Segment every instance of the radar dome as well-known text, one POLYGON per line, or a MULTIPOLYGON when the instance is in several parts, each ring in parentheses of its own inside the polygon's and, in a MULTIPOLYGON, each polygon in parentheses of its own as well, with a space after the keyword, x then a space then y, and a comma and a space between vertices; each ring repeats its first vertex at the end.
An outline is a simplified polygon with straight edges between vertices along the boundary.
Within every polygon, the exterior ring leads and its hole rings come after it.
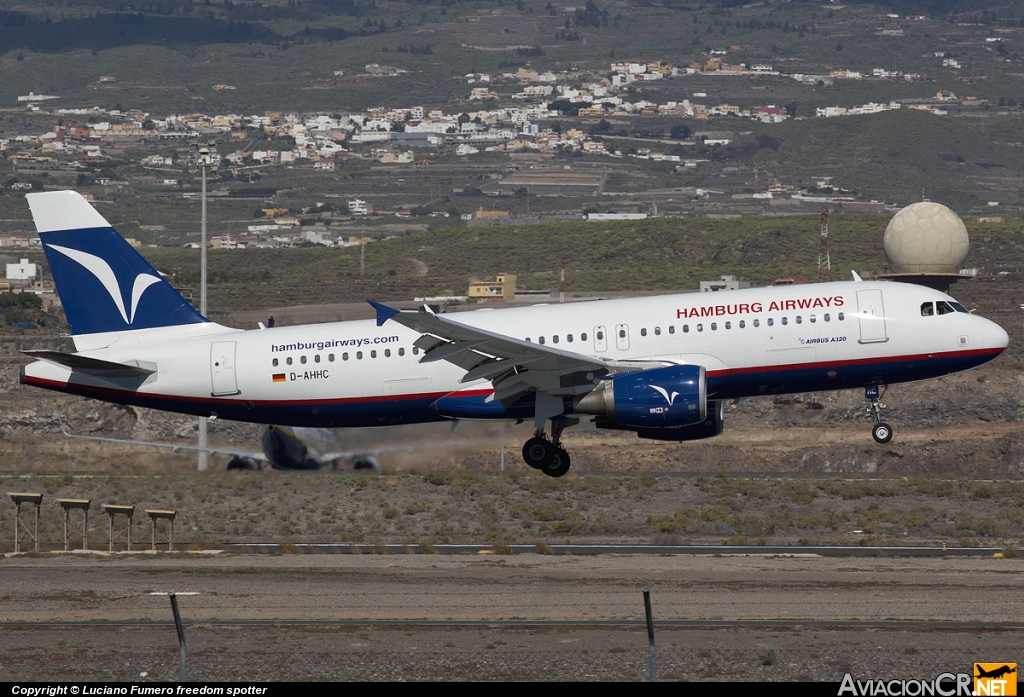
POLYGON ((903 208, 892 218, 884 233, 884 254, 896 273, 942 274, 958 272, 969 251, 969 239, 965 225, 959 217, 946 206, 931 201, 923 201, 903 208))

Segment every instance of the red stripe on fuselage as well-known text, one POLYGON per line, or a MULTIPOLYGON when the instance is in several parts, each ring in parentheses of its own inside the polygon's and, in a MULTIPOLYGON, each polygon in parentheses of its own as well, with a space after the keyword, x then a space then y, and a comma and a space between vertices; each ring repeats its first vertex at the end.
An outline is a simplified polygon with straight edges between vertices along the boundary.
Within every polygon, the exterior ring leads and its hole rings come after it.
POLYGON ((449 396, 464 397, 486 396, 492 393, 493 389, 475 390, 460 392, 440 392, 413 394, 310 400, 255 400, 212 398, 193 396, 186 396, 147 392, 137 392, 90 386, 75 385, 26 375, 24 383, 45 388, 70 391, 77 393, 94 393, 116 395, 132 395, 136 397, 182 402, 215 404, 297 406, 339 405, 357 403, 372 403, 426 399, 438 399, 449 396))
MULTIPOLYGON (((81 394, 131 395, 137 398, 193 403, 268 406, 314 406, 405 401, 424 399, 439 399, 443 397, 473 397, 491 395, 494 389, 473 390, 462 392, 437 392, 416 394, 384 395, 331 399, 305 400, 260 400, 230 399, 175 395, 146 392, 136 392, 91 386, 69 385, 65 382, 49 380, 26 375, 24 383, 36 386, 81 394)), ((709 377, 722 377, 770 371, 797 370, 812 368, 842 368, 847 366, 909 362, 936 359, 963 358, 986 356, 996 357, 1004 351, 1001 347, 900 356, 889 356, 839 361, 757 366, 706 371, 709 377)))
POLYGON ((741 368, 729 368, 717 370, 708 370, 706 375, 715 377, 763 372, 767 370, 795 370, 813 368, 839 368, 858 365, 866 365, 882 363, 890 363, 909 362, 936 359, 963 358, 990 355, 994 358, 1003 352, 1004 348, 986 348, 969 350, 899 356, 891 356, 824 362, 818 362, 756 366, 741 368))

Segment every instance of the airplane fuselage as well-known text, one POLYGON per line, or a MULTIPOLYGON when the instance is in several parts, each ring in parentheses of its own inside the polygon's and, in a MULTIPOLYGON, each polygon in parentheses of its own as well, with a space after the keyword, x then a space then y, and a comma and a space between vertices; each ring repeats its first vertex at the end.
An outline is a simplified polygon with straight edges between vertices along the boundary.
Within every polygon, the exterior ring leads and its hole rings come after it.
MULTIPOLYGON (((589 356, 618 360, 652 360, 706 367, 708 400, 863 387, 927 379, 971 368, 995 358, 1006 346, 1006 334, 997 324, 966 312, 947 295, 924 287, 890 282, 839 282, 462 312, 445 316, 465 325, 589 356)), ((422 422, 453 418, 534 418, 530 398, 507 407, 486 400, 493 390, 488 380, 460 383, 466 371, 445 361, 422 363, 423 353, 413 344, 421 335, 396 323, 367 320, 240 331, 211 324, 196 326, 191 338, 160 339, 163 328, 135 331, 103 348, 82 351, 82 355, 110 362, 148 366, 156 371, 140 384, 92 377, 53 363, 37 362, 24 368, 24 383, 130 405, 251 422, 301 426, 356 427, 422 422)))

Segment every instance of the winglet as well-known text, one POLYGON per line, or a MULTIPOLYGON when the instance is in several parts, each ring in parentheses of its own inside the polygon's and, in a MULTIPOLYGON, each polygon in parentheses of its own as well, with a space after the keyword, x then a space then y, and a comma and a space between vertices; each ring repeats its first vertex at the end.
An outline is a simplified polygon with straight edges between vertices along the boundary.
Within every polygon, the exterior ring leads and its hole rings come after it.
POLYGON ((376 312, 376 323, 378 327, 383 325, 388 320, 399 313, 401 311, 371 300, 366 301, 373 307, 376 312))

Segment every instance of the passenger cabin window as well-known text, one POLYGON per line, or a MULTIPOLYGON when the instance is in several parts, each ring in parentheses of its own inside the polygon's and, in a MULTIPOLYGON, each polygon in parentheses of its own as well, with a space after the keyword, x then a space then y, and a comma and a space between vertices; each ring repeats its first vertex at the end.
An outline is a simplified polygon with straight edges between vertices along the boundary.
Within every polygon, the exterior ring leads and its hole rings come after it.
POLYGON ((809 321, 812 323, 816 323, 816 315, 813 315, 813 314, 809 316, 809 321))
POLYGON ((335 360, 335 356, 333 353, 328 355, 328 361, 330 362, 334 362, 335 360))
POLYGON ((661 334, 661 328, 659 327, 655 327, 654 331, 655 335, 660 336, 661 334))
POLYGON ((304 355, 300 357, 300 362, 301 364, 305 364, 307 363, 307 359, 304 355))
POLYGON ((731 330, 731 322, 727 321, 726 323, 725 321, 725 329, 729 330, 730 328, 731 330))
POLYGON ((345 351, 342 355, 342 360, 344 361, 348 361, 349 359, 349 354, 346 352, 345 351))
POLYGON ((596 339, 600 341, 605 339, 604 338, 604 334, 601 330, 596 333, 596 339))
POLYGON ((386 349, 384 352, 385 357, 391 357, 391 351, 390 349, 386 349))
POLYGON ((825 313, 823 316, 823 320, 826 322, 829 322, 830 320, 830 315, 829 313, 825 313))
POLYGON ((745 328, 745 320, 740 320, 738 324, 739 328, 745 328))
MULTIPOLYGON (((640 333, 642 337, 643 336, 647 336, 647 330, 646 328, 642 328, 640 333)), ((621 333, 620 331, 620 335, 622 335, 621 333)))
POLYGON ((675 332, 675 326, 673 325, 671 326, 669 326, 668 329, 669 334, 674 334, 675 332))
POLYGON ((370 353, 370 357, 372 358, 376 358, 377 357, 377 353, 376 350, 372 350, 370 353))
POLYGON ((539 344, 544 345, 545 343, 545 337, 541 336, 538 340, 539 344))
POLYGON ((558 335, 554 335, 552 338, 552 342, 555 344, 558 344, 559 342, 559 337, 558 335))
POLYGON ((784 325, 788 325, 788 318, 786 317, 782 317, 781 322, 784 325))
POLYGON ((356 357, 359 361, 360 360, 363 358, 363 353, 360 351, 356 353, 356 357))
POLYGON ((279 364, 279 360, 276 358, 275 357, 272 361, 272 365, 276 368, 279 364))
POLYGON ((689 326, 687 325, 683 325, 682 329, 684 334, 689 332, 689 326))
POLYGON ((712 332, 713 331, 717 331, 718 325, 717 327, 717 323, 714 322, 710 324, 712 332))
POLYGON ((840 321, 844 321, 845 317, 845 316, 843 312, 839 312, 838 315, 838 320, 840 321))
POLYGON ((566 338, 568 343, 572 343, 573 341, 573 336, 572 334, 568 334, 566 338))
POLYGON ((751 322, 753 322, 753 327, 757 328, 758 327, 760 326, 760 322, 759 319, 755 319, 751 322))
POLYGON ((797 324, 801 324, 802 322, 802 317, 800 316, 796 316, 795 320, 797 324))
POLYGON ((400 356, 404 356, 405 354, 405 349, 403 348, 399 348, 398 351, 398 355, 400 356))
POLYGON ((286 360, 286 364, 288 365, 292 365, 293 364, 293 360, 292 357, 288 357, 286 360))
POLYGON ((319 354, 318 354, 314 356, 314 361, 315 363, 319 363, 321 362, 321 358, 319 354))
MULTIPOLYGON (((581 333, 581 341, 587 341, 587 335, 584 331, 584 333, 581 333)), ((598 339, 603 338, 603 335, 599 334, 598 339)))
POLYGON ((774 321, 773 318, 768 318, 767 321, 767 326, 772 326, 774 325, 774 321))
POLYGON ((697 324, 696 326, 696 330, 699 332, 703 332, 703 328, 702 324, 697 324))

